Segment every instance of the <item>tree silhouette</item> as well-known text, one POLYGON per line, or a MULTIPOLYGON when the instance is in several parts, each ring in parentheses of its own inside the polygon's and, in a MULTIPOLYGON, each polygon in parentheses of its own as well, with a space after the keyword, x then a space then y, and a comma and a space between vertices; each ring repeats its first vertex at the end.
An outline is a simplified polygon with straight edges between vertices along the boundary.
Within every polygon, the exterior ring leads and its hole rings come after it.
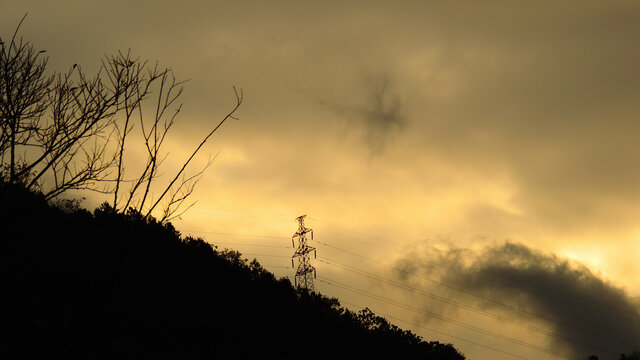
POLYGON ((112 195, 111 207, 120 213, 132 208, 147 217, 158 210, 160 222, 167 222, 185 210, 183 206, 205 169, 211 164, 211 160, 201 169, 190 175, 185 171, 204 145, 226 120, 233 117, 243 100, 243 92, 234 88, 236 102, 231 111, 208 132, 165 184, 159 184, 159 170, 166 157, 163 146, 182 107, 178 102, 183 90, 184 81, 177 81, 171 70, 132 56, 130 51, 104 57, 95 76, 88 76, 78 64, 73 64, 66 73, 47 73, 48 58, 27 41, 17 36, 24 17, 7 43, 0 36, 0 146, 1 176, 7 182, 20 185, 27 189, 42 191, 46 199, 54 199, 69 190, 85 189, 112 195), (141 172, 130 178, 126 178, 127 149, 133 140, 143 144, 146 153, 141 172), (132 129, 137 125, 141 137, 132 140, 132 129))

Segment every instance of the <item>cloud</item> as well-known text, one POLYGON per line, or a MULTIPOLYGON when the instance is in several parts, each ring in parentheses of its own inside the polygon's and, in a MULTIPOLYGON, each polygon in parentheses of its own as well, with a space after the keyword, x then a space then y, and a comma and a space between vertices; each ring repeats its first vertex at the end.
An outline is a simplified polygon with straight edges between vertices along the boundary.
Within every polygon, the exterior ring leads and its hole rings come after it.
POLYGON ((393 87, 389 73, 380 73, 375 75, 371 74, 364 77, 364 97, 361 104, 351 104, 340 101, 320 101, 325 108, 347 120, 347 125, 356 125, 362 132, 363 140, 372 154, 380 154, 388 147, 395 137, 407 124, 407 120, 403 113, 402 104, 400 97, 393 87))
POLYGON ((511 319, 532 324, 543 322, 555 334, 547 339, 554 350, 570 352, 572 356, 581 357, 595 353, 605 358, 624 352, 629 352, 640 344, 640 314, 638 305, 623 290, 608 282, 584 266, 548 253, 543 253, 517 243, 508 242, 501 245, 488 247, 481 250, 453 248, 441 249, 431 248, 428 254, 407 258, 399 262, 399 267, 402 271, 396 274, 404 281, 414 281, 407 277, 408 273, 425 275, 440 282, 476 295, 464 301, 479 309, 504 314, 511 319))
POLYGON ((402 129, 407 122, 401 112, 401 104, 399 96, 392 92, 390 88, 390 80, 388 75, 382 75, 370 80, 369 95, 369 100, 367 104, 361 108, 356 110, 362 120, 366 130, 366 138, 370 149, 374 152, 381 152, 387 144, 388 139, 398 130, 402 129))

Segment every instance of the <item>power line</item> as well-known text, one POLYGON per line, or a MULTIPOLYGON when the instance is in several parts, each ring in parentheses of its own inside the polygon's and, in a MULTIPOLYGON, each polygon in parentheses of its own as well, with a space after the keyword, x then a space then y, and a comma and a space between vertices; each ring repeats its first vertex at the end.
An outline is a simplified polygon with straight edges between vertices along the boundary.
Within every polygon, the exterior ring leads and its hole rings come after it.
MULTIPOLYGON (((412 322, 375 311, 376 315, 382 316, 386 318, 392 319, 406 323, 415 327, 434 332, 469 343, 492 350, 498 352, 525 360, 529 360, 529 359, 520 355, 515 354, 496 348, 483 344, 455 335, 444 332, 436 329, 430 328, 420 324, 416 324, 412 322)), ((341 301, 341 303, 345 304, 362 309, 366 308, 346 301, 341 301)))
MULTIPOLYGON (((399 268, 388 265, 361 255, 351 251, 347 250, 315 240, 314 241, 320 244, 368 261, 388 267, 394 270, 399 271, 412 276, 417 276, 436 284, 442 286, 459 291, 464 293, 518 312, 547 321, 552 322, 567 327, 595 336, 620 344, 633 347, 636 346, 627 342, 604 335, 588 330, 542 315, 538 314, 522 309, 513 306, 475 293, 468 290, 462 289, 442 282, 411 273, 399 268)), ((218 234, 252 237, 279 238, 278 236, 250 234, 224 233, 216 233, 218 234)), ((272 256, 274 255, 257 254, 253 254, 259 256, 272 256)), ((264 245, 263 246, 271 247, 272 246, 264 245)), ((215 233, 217 232, 207 232, 210 233, 215 233)))
MULTIPOLYGON (((437 295, 399 282, 384 278, 374 274, 346 265, 335 262, 331 262, 321 257, 320 256, 319 261, 332 265, 340 267, 360 275, 380 282, 384 284, 393 286, 413 293, 417 293, 426 297, 460 308, 489 317, 498 320, 505 322, 545 335, 553 337, 566 343, 577 345, 589 350, 596 350, 592 344, 586 344, 570 338, 555 333, 549 330, 539 328, 523 322, 511 319, 507 317, 495 314, 437 295)), ((600 352, 607 352, 599 349, 600 352)))
MULTIPOLYGON (((522 313, 549 321, 612 341, 630 346, 636 346, 631 344, 599 334, 544 316, 533 313, 474 293, 467 290, 462 289, 431 279, 419 276, 429 281, 445 287, 457 290, 493 303, 498 304, 522 313)), ((570 339, 526 324, 490 313, 484 312, 490 316, 497 319, 515 324, 519 324, 524 327, 564 341, 573 341, 570 339)), ((388 265, 383 263, 344 249, 318 241, 316 242, 325 246, 330 247, 353 256, 355 256, 371 262, 379 264, 413 276, 418 276, 420 275, 410 273, 402 269, 388 265)), ((230 233, 210 232, 201 231, 204 233, 250 237, 277 238, 283 238, 280 236, 230 233)), ((479 312, 483 312, 483 310, 476 309, 470 306, 455 302, 455 305, 471 311, 479 312)), ((287 257, 283 256, 262 254, 247 254, 246 255, 266 256, 287 257)), ((378 245, 357 239, 356 240, 371 245, 377 246, 378 245)), ((260 246, 271 247, 281 247, 274 245, 262 245, 260 246)), ((384 279, 388 282, 393 280, 384 279)), ((235 245, 246 245, 238 243, 235 245)), ((383 282, 385 280, 375 279, 383 282)), ((251 244, 257 247, 258 244, 251 244)), ((437 297, 438 295, 430 294, 437 297)), ((358 271, 364 272, 355 268, 358 271)))
MULTIPOLYGON (((397 251, 378 243, 383 241, 379 238, 363 232, 351 229, 314 218, 308 217, 308 219, 314 221, 355 234, 376 240, 377 243, 368 242, 351 236, 344 236, 369 245, 377 246, 381 248, 395 252, 397 254, 401 254, 397 251)), ((613 308, 607 304, 602 303, 591 299, 582 299, 581 297, 580 302, 584 302, 599 306, 606 311, 616 313, 619 315, 633 315, 637 318, 638 314, 625 309, 613 308)), ((518 282, 523 284, 530 289, 537 288, 546 291, 551 290, 541 286, 537 286, 517 279, 510 278, 500 274, 496 274, 484 268, 483 272, 490 274, 494 277, 498 277, 510 282, 518 282)), ((284 238, 283 236, 275 235, 264 235, 246 234, 228 233, 205 231, 183 230, 187 232, 206 233, 210 233, 224 235, 251 237, 284 238)), ((284 220, 284 214, 271 213, 251 210, 227 209, 211 209, 216 211, 246 213, 258 213, 279 216, 278 220, 284 220)), ((552 291, 544 294, 546 296, 550 295, 559 298, 563 298, 575 303, 574 297, 564 294, 559 294, 552 291)), ((632 318, 624 317, 629 320, 640 323, 640 319, 636 318, 632 318)), ((515 285, 505 283, 504 281, 500 281, 505 285, 515 287, 515 285)), ((344 251, 354 255, 356 254, 346 251, 344 251)))
POLYGON ((262 264, 261 262, 261 266, 263 266, 265 268, 275 268, 286 269, 290 269, 290 267, 288 266, 275 265, 267 264, 262 264))
POLYGON ((268 220, 273 220, 285 222, 285 221, 290 222, 293 214, 279 214, 270 212, 266 212, 254 210, 226 209, 222 209, 215 207, 204 207, 200 205, 193 208, 191 212, 196 213, 203 213, 210 214, 214 213, 218 215, 234 216, 238 216, 238 214, 249 214, 253 218, 268 220))
MULTIPOLYGON (((518 279, 514 279, 501 274, 496 274, 488 269, 481 269, 481 271, 491 275, 493 280, 497 277, 501 279, 501 283, 514 288, 519 289, 516 285, 506 283, 505 280, 512 283, 517 282, 521 283, 534 292, 539 293, 541 292, 535 290, 536 288, 546 292, 544 296, 552 296, 566 301, 570 301, 575 304, 576 302, 576 297, 563 293, 564 294, 559 294, 552 290, 542 286, 538 286, 518 279)), ((640 323, 640 319, 637 312, 618 308, 612 308, 610 305, 587 298, 579 298, 580 303, 588 303, 599 307, 606 311, 613 313, 619 316, 625 316, 625 319, 639 323, 640 323), (631 315, 636 318, 629 318, 628 315, 631 315)), ((313 220, 354 233, 380 241, 382 240, 376 237, 359 231, 348 229, 344 227, 322 221, 315 219, 311 219, 313 220)), ((348 238, 381 248, 387 250, 392 250, 385 246, 368 242, 352 237, 348 237, 348 238)), ((344 250, 342 251, 355 255, 354 253, 344 250)), ((397 254, 401 254, 396 251, 393 251, 397 254)))
MULTIPOLYGON (((189 232, 206 233, 235 236, 248 237, 280 238, 284 238, 283 236, 277 235, 240 234, 239 233, 219 232, 208 231, 184 230, 182 231, 189 232)), ((612 308, 605 304, 588 299, 579 299, 582 301, 590 303, 594 305, 602 306, 605 310, 628 314, 637 316, 637 313, 622 309, 612 308)), ((480 270, 494 276, 511 282, 519 282, 530 288, 534 287, 544 290, 550 290, 540 286, 536 286, 517 279, 510 278, 503 275, 497 274, 485 269, 480 270)), ((323 221, 314 218, 308 217, 308 219, 314 221, 338 228, 367 237, 380 241, 380 239, 368 234, 323 221)), ((376 244, 352 237, 349 238, 363 243, 369 245, 377 246, 386 250, 392 250, 389 248, 380 244, 376 244)), ((551 292, 552 296, 563 297, 568 299, 575 298, 564 294, 558 294, 551 292)), ((356 254, 342 249, 343 252, 346 252, 357 256, 356 254)), ((639 323, 640 319, 630 319, 639 323)), ((514 285, 509 285, 502 281, 502 283, 509 286, 513 286, 514 285)), ((397 255, 401 253, 394 251, 397 255)), ((327 244, 323 244, 327 246, 331 246, 327 244)))
MULTIPOLYGON (((378 243, 374 243, 366 241, 353 237, 349 237, 349 238, 360 242, 369 245, 374 245, 393 252, 397 254, 401 253, 396 249, 391 249, 386 245, 381 245, 380 242, 383 242, 383 240, 373 236, 354 230, 350 229, 337 225, 333 224, 313 218, 309 218, 310 220, 337 228, 342 229, 342 230, 370 238, 376 240, 378 243)), ((329 230, 328 231, 335 233, 337 233, 329 230)))
POLYGON ((219 244, 236 245, 243 246, 262 247, 277 248, 292 249, 292 247, 288 246, 276 245, 256 244, 249 243, 229 242, 223 242, 215 241, 215 244, 219 244))
POLYGON ((266 254, 264 254, 246 253, 241 253, 241 255, 247 256, 245 255, 256 256, 272 257, 289 258, 289 256, 284 255, 266 254))
MULTIPOLYGON (((363 295, 387 303, 432 317, 442 321, 449 322, 462 327, 469 329, 510 342, 525 346, 541 351, 546 352, 552 355, 567 358, 564 355, 542 347, 504 336, 494 332, 473 326, 457 320, 449 319, 441 315, 425 311, 407 304, 371 293, 327 278, 327 280, 317 279, 319 281, 363 295)), ((494 350, 510 355, 522 358, 524 357, 503 351, 452 335, 448 334, 448 335, 494 350)), ((287 257, 285 256, 273 255, 269 254, 246 254, 244 255, 265 256, 287 257)), ((287 268, 289 267, 277 266, 273 265, 270 267, 287 268)), ((556 336, 552 334, 546 334, 549 335, 556 336)), ((386 316, 392 318, 394 317, 386 316)))
MULTIPOLYGON (((417 276, 439 285, 462 292, 492 303, 497 304, 524 314, 535 317, 561 325, 567 327, 623 345, 633 347, 634 345, 624 341, 600 334, 556 320, 552 318, 521 309, 505 303, 471 292, 467 290, 458 288, 445 283, 414 274, 406 271, 363 256, 351 251, 347 250, 315 240, 314 241, 320 244, 363 259, 375 263, 385 266, 412 276, 417 276)), ((252 237, 279 238, 278 236, 250 234, 224 233, 216 233, 218 234, 252 237)), ((266 256, 287 257, 283 256, 261 254, 247 254, 245 255, 266 256)), ((260 245, 267 247, 280 247, 275 245, 260 245)), ((468 305, 459 304, 462 307, 468 305)), ((530 325, 523 325, 529 328, 530 325)), ((291 247, 282 247, 286 249, 291 247)), ((217 232, 207 232, 210 233, 215 233, 217 232)), ((532 329, 529 330, 537 331, 532 329)))
POLYGON ((320 281, 336 287, 378 300, 392 305, 446 322, 486 335, 508 342, 523 346, 557 357, 571 360, 572 358, 559 352, 540 346, 532 344, 513 338, 488 330, 453 319, 425 310, 417 308, 407 304, 391 299, 335 281, 325 277, 322 277, 327 280, 317 279, 320 281))
POLYGON ((204 233, 210 234, 225 235, 233 236, 246 237, 257 237, 266 238, 283 239, 287 239, 287 237, 280 235, 270 235, 248 234, 237 233, 223 232, 207 231, 193 230, 179 230, 182 232, 204 233))
POLYGON ((471 291, 420 275, 412 273, 403 269, 389 265, 383 263, 338 247, 321 242, 316 240, 315 242, 323 245, 363 259, 392 269, 403 273, 410 276, 416 276, 440 286, 444 287, 464 293, 483 300, 515 311, 524 314, 561 325, 570 328, 621 344, 633 347, 637 346, 624 341, 612 338, 608 336, 596 333, 558 320, 510 305, 505 303, 476 293, 471 291))

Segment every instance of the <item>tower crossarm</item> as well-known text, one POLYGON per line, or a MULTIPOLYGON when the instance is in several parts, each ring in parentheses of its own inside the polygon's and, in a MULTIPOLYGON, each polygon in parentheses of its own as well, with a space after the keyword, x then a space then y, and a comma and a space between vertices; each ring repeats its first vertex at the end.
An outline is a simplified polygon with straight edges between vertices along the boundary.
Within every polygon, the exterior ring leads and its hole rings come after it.
POLYGON ((315 256, 316 248, 308 246, 303 246, 305 247, 301 247, 297 248, 292 257, 295 258, 295 257, 304 256, 309 253, 314 252, 314 254, 315 256))

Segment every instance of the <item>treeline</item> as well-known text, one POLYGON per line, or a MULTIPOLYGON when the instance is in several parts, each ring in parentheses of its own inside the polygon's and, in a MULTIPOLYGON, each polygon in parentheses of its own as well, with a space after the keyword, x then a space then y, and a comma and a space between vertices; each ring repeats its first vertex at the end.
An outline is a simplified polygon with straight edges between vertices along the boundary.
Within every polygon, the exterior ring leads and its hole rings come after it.
POLYGON ((163 224, 132 211, 122 215, 105 204, 91 213, 78 207, 75 201, 58 201, 57 206, 50 206, 41 194, 21 190, 17 187, 0 181, 0 287, 0 358, 62 357, 69 358, 242 358, 344 357, 348 356, 437 359, 465 359, 452 345, 425 341, 411 332, 399 328, 368 310, 357 313, 344 309, 336 299, 295 289, 288 279, 277 279, 256 261, 248 262, 238 252, 218 249, 199 238, 184 237, 169 223, 163 224))

